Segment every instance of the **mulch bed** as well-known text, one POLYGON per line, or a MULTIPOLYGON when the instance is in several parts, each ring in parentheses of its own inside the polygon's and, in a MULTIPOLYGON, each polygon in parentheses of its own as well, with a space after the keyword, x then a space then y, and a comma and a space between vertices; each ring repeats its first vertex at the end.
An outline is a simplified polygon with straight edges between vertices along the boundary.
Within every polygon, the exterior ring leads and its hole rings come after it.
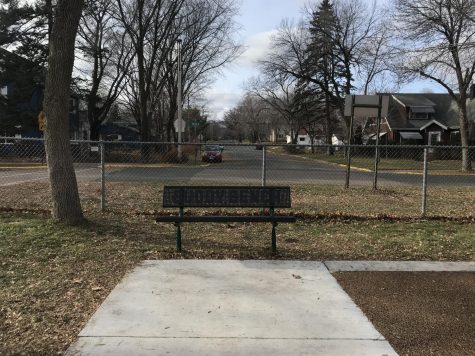
POLYGON ((341 272, 334 274, 340 284, 400 355, 475 355, 475 273, 415 272, 341 272))

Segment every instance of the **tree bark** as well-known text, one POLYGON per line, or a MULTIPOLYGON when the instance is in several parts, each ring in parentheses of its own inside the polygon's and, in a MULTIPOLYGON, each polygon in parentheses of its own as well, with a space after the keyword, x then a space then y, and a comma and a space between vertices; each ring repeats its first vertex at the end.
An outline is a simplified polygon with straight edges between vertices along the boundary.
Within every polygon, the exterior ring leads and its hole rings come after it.
POLYGON ((60 222, 72 224, 80 222, 83 218, 78 191, 71 150, 69 134, 69 111, 70 85, 74 59, 74 48, 76 34, 84 2, 80 0, 59 0, 56 7, 54 23, 49 44, 48 73, 46 79, 44 99, 44 111, 46 115, 45 136, 45 147, 53 204, 52 217, 60 222))

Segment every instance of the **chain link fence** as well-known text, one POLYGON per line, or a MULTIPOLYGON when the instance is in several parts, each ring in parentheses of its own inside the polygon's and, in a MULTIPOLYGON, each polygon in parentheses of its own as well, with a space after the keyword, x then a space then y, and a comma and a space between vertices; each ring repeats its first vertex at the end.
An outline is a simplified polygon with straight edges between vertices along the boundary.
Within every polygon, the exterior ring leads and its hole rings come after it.
MULTIPOLYGON (((291 185, 294 211, 322 214, 387 215, 410 217, 431 216, 463 217, 475 215, 475 174, 462 171, 462 147, 434 146, 365 145, 337 146, 311 146, 280 144, 239 144, 227 142, 199 144, 148 143, 113 141, 70 141, 82 204, 86 211, 117 210, 132 212, 152 212, 161 208, 161 192, 164 185, 291 185)), ((2 198, 1 208, 47 209, 51 207, 44 143, 41 139, 0 138, 0 193, 2 198)), ((475 161, 475 147, 468 147, 470 159, 475 161)))

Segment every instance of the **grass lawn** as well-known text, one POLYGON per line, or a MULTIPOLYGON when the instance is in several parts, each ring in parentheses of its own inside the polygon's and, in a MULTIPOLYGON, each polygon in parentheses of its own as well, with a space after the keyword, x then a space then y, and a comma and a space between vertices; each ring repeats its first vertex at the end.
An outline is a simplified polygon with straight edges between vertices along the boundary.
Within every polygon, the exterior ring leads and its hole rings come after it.
POLYGON ((89 215, 87 222, 80 226, 72 227, 54 223, 41 215, 0 214, 0 260, 2 265, 0 276, 0 354, 52 354, 64 351, 73 340, 95 310, 128 270, 143 259, 193 258, 221 259, 225 258, 248 259, 273 259, 319 260, 342 259, 410 260, 475 260, 475 226, 469 221, 432 221, 369 219, 353 220, 336 216, 325 219, 307 217, 296 224, 280 224, 277 230, 279 251, 274 257, 270 252, 270 224, 186 224, 183 229, 183 255, 175 252, 174 228, 172 224, 154 224, 150 215, 112 213, 89 215))
MULTIPOLYGON (((394 218, 416 218, 420 216, 421 206, 421 187, 404 186, 384 187, 377 191, 372 191, 371 187, 352 187, 347 190, 335 185, 310 185, 296 184, 291 186, 292 202, 291 212, 304 215, 345 215, 361 217, 373 217, 383 215, 394 218)), ((107 205, 110 210, 117 213, 130 215, 139 214, 153 214, 161 210, 163 185, 158 183, 136 182, 114 182, 107 184, 107 205)), ((475 189, 469 186, 453 187, 445 187, 428 186, 428 217, 449 217, 453 218, 470 217, 475 221, 475 189)), ((48 182, 31 182, 8 186, 0 187, 0 209, 28 209, 29 211, 48 210, 52 208, 48 182)), ((100 182, 79 182, 79 189, 83 207, 88 214, 95 214, 99 211, 100 203, 100 182)))
MULTIPOLYGON (((384 148, 381 152, 379 167, 380 170, 413 171, 417 171, 422 172, 423 168, 423 160, 386 158, 384 154, 384 148)), ((330 156, 324 153, 312 153, 307 150, 302 150, 295 155, 305 157, 309 159, 313 159, 337 164, 346 165, 347 161, 342 150, 330 156)), ((429 171, 445 171, 454 172, 461 171, 461 160, 430 160, 428 167, 429 171)), ((352 156, 351 162, 352 168, 360 168, 370 170, 374 170, 374 153, 373 155, 364 157, 360 156, 352 156)), ((284 149, 279 148, 274 150, 274 152, 284 152, 284 149)))

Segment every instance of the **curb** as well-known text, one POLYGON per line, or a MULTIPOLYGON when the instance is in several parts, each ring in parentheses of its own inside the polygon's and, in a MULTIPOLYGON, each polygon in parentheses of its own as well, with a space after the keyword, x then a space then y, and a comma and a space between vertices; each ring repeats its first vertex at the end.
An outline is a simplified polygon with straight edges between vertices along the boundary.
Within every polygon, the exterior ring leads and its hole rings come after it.
POLYGON ((106 164, 105 167, 108 168, 198 168, 207 167, 211 165, 211 164, 207 163, 209 164, 195 165, 176 165, 154 164, 148 164, 150 165, 144 164, 106 164))

